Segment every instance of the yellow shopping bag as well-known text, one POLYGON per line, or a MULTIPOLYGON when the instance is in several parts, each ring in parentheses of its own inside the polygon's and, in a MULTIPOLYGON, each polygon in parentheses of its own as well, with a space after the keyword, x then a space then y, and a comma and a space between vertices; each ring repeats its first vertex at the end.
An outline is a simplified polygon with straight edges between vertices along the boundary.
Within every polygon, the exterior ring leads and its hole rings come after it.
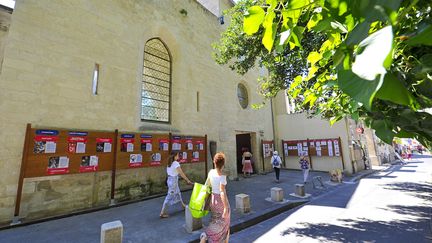
POLYGON ((203 185, 199 183, 194 183, 194 187, 191 196, 189 204, 189 208, 193 217, 196 218, 200 218, 208 214, 209 211, 206 208, 206 202, 210 199, 211 195, 211 190, 210 186, 206 185, 203 185))

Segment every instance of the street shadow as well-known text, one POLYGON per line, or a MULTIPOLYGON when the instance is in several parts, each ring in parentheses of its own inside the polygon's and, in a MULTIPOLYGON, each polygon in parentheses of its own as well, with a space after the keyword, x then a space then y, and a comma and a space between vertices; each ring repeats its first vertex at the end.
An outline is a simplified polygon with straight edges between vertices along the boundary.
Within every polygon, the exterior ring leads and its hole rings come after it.
POLYGON ((418 154, 413 154, 413 158, 432 158, 432 155, 418 154))
POLYGON ((395 190, 408 193, 413 196, 419 198, 426 200, 432 201, 432 184, 430 183, 417 183, 405 182, 401 182, 399 183, 395 183, 389 184, 384 187, 384 189, 391 190, 395 190))
POLYGON ((363 218, 339 220, 333 224, 325 223, 316 224, 306 223, 302 223, 300 227, 290 227, 280 233, 284 236, 291 234, 300 237, 308 237, 319 240, 321 242, 405 242, 431 242, 426 237, 430 234, 428 227, 430 218, 428 213, 430 209, 429 207, 416 206, 414 207, 393 205, 387 209, 399 214, 413 213, 414 218, 409 220, 400 220, 382 221, 371 220, 363 218))
POLYGON ((323 201, 315 200, 309 203, 309 205, 326 206, 331 207, 346 208, 353 195, 357 189, 357 188, 359 184, 357 182, 356 184, 352 184, 348 186, 343 186, 341 187, 336 191, 331 192, 327 195, 331 195, 331 197, 326 199, 327 200, 323 201))

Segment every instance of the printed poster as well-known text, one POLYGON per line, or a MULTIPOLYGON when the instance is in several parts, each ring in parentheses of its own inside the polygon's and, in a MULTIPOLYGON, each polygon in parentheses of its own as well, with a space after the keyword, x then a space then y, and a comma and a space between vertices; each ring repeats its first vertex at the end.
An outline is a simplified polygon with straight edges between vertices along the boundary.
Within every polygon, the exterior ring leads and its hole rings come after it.
POLYGON ((50 136, 36 135, 34 139, 34 150, 33 152, 37 154, 50 153, 55 153, 56 151, 56 145, 58 138, 58 136, 50 136))
POLYGON ((79 172, 94 172, 98 170, 98 156, 82 156, 79 172))
POLYGON ((112 138, 96 138, 96 152, 101 152, 108 153, 112 151, 112 138))
POLYGON ((129 167, 141 167, 143 165, 142 160, 143 162, 142 158, 142 155, 140 154, 130 154, 130 160, 129 167))
POLYGON ((85 153, 87 140, 87 137, 69 136, 67 140, 68 142, 68 152, 71 153, 85 153))
POLYGON ((330 140, 327 141, 328 149, 328 155, 331 156, 335 156, 333 154, 333 150, 332 141, 330 140))
POLYGON ((302 154, 303 149, 302 144, 303 143, 297 143, 297 151, 299 156, 303 155, 302 154))
POLYGON ((200 158, 199 160, 199 152, 198 151, 194 151, 192 154, 192 160, 190 161, 195 162, 199 162, 200 158))
POLYGON ((193 139, 189 138, 185 140, 186 145, 186 149, 189 150, 193 150, 193 145, 192 140, 193 139))
POLYGON ((153 153, 150 158, 150 162, 151 160, 150 165, 152 166, 156 166, 161 165, 161 154, 159 153, 153 153))
POLYGON ((152 140, 150 139, 141 139, 141 151, 144 152, 151 152, 152 150, 152 140))
POLYGON ((334 140, 333 142, 334 144, 335 156, 340 156, 340 155, 339 141, 338 140, 334 140))
POLYGON ((287 156, 288 156, 288 146, 285 142, 284 144, 284 155, 287 156))
POLYGON ((200 151, 204 150, 204 141, 202 140, 196 140, 195 143, 195 150, 202 150, 200 151))
POLYGON ((178 151, 182 150, 181 145, 181 137, 179 136, 173 136, 172 143, 172 150, 174 151, 178 151))
POLYGON ((179 163, 186 163, 187 161, 187 156, 188 158, 187 153, 188 152, 180 152, 179 155, 179 163))
POLYGON ((159 139, 159 151, 168 151, 169 149, 169 140, 167 139, 159 139))
POLYGON ((69 158, 66 156, 54 156, 56 157, 51 157, 48 159, 47 174, 50 175, 61 174, 65 174, 69 173, 69 158))
POLYGON ((120 151, 123 152, 133 152, 134 150, 134 140, 135 142, 134 136, 136 135, 132 134, 122 134, 120 140, 120 151))
POLYGON ((321 149, 321 143, 318 141, 316 141, 316 150, 317 156, 322 156, 321 149))

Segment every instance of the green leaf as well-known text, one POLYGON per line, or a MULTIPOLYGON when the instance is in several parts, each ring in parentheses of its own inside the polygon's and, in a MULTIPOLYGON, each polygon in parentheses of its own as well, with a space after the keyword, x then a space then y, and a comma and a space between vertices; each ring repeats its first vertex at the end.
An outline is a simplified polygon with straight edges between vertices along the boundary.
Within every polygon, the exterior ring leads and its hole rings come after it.
POLYGON ((377 80, 371 81, 363 79, 354 73, 350 70, 338 70, 338 83, 341 90, 352 97, 355 100, 363 104, 367 110, 371 110, 372 101, 376 93, 382 84, 382 78, 377 78, 377 80))
POLYGON ((414 102, 415 104, 415 99, 407 89, 397 77, 391 73, 387 73, 384 78, 384 81, 381 87, 376 94, 376 98, 393 102, 397 104, 404 105, 408 106, 415 109, 414 102))
POLYGON ((395 137, 402 138, 414 138, 415 135, 412 133, 408 132, 404 130, 400 130, 395 136, 395 137))
POLYGON ((395 135, 396 134, 392 131, 392 127, 393 127, 390 121, 384 120, 376 120, 372 121, 372 127, 375 131, 375 134, 382 140, 386 143, 389 144, 391 144, 395 135))
POLYGON ((344 50, 343 52, 339 47, 334 54, 333 57, 333 64, 335 67, 339 65, 343 60, 345 56, 344 50))
POLYGON ((359 43, 367 37, 370 27, 370 23, 366 21, 365 21, 357 25, 356 26, 351 33, 350 32, 346 41, 346 44, 351 47, 359 43))
POLYGON ((323 18, 321 14, 319 12, 318 14, 314 14, 310 20, 309 20, 307 24, 307 28, 310 30, 318 24, 323 18))
POLYGON ((369 80, 375 80, 377 75, 386 73, 386 70, 384 66, 385 62, 392 50, 393 37, 393 33, 392 26, 387 26, 374 33, 361 42, 359 45, 360 48, 365 48, 361 54, 357 55, 355 61, 352 66, 352 71, 362 78, 369 80))
POLYGON ((246 34, 249 35, 255 34, 264 20, 265 15, 265 11, 259 6, 253 6, 248 9, 248 13, 246 14, 244 18, 243 29, 246 34))
POLYGON ((275 12, 271 11, 273 12, 268 12, 263 23, 263 27, 265 28, 264 35, 262 41, 262 42, 266 49, 270 52, 272 49, 274 42, 276 34, 277 24, 273 23, 273 21, 276 15, 275 12))
POLYGON ((338 30, 342 33, 347 33, 347 29, 344 25, 337 21, 332 21, 331 20, 330 25, 333 29, 337 29, 338 30))
POLYGON ((293 0, 289 1, 288 9, 300 9, 304 7, 310 3, 310 1, 308 0, 293 0))
POLYGON ((276 6, 278 2, 278 0, 266 0, 266 3, 271 6, 269 7, 273 10, 276 6))
POLYGON ((432 33, 432 25, 428 25, 428 27, 422 29, 414 36, 410 38, 406 41, 407 44, 412 46, 421 45, 432 45, 432 37, 431 39, 432 33))
POLYGON ((317 52, 313 51, 314 52, 310 52, 307 58, 307 60, 311 63, 311 67, 312 66, 322 58, 321 54, 317 52))
POLYGON ((291 84, 289 88, 289 92, 296 88, 301 82, 302 84, 303 78, 303 77, 299 75, 300 76, 297 76, 295 77, 293 82, 291 84))
POLYGON ((301 13, 303 11, 299 10, 283 10, 282 13, 282 17, 283 15, 284 21, 288 21, 284 19, 289 19, 288 18, 292 20, 293 25, 297 24, 299 17, 300 19, 301 13))

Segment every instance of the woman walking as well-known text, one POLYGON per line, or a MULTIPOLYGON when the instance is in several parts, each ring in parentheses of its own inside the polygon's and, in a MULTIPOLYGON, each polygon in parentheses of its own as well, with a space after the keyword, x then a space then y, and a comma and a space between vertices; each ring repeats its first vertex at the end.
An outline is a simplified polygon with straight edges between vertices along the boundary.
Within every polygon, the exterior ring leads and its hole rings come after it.
POLYGON ((242 159, 243 169, 242 169, 244 177, 246 177, 247 173, 250 176, 252 172, 253 174, 252 161, 252 155, 247 148, 244 148, 244 151, 242 155, 242 159))
POLYGON ((279 183, 280 170, 282 162, 280 157, 279 156, 277 151, 274 151, 271 160, 272 166, 274 169, 276 178, 276 182, 279 183))
POLYGON ((305 184, 307 183, 307 180, 309 172, 309 162, 307 158, 304 156, 307 154, 302 154, 300 157, 300 159, 299 163, 303 172, 304 185, 305 184))
POLYGON ((225 162, 225 155, 222 153, 217 153, 214 158, 215 169, 209 171, 206 183, 211 186, 212 190, 211 200, 210 207, 211 216, 211 220, 208 226, 202 234, 201 233, 200 242, 203 243, 207 241, 211 242, 228 242, 229 238, 230 220, 230 208, 226 192, 226 187, 227 183, 226 176, 222 172, 225 162))
POLYGON ((179 157, 179 153, 175 152, 169 157, 168 164, 166 170, 168 175, 167 180, 168 192, 163 204, 160 214, 160 218, 166 218, 170 216, 166 213, 168 205, 173 205, 179 202, 181 202, 183 208, 185 208, 185 205, 182 199, 181 194, 178 183, 178 174, 189 184, 193 184, 187 177, 182 170, 178 161, 179 157))

